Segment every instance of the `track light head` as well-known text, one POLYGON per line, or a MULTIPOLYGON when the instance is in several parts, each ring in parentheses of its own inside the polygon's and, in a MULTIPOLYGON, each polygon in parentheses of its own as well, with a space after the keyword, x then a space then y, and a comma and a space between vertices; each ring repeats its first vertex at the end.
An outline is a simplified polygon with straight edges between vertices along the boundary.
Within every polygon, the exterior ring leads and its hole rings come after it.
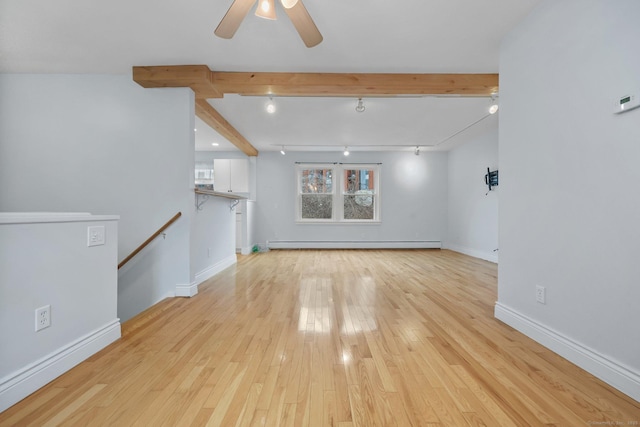
POLYGON ((417 157, 420 153, 420 147, 418 146, 416 146, 414 152, 414 153, 417 157))
POLYGON ((344 156, 349 156, 350 153, 347 146, 345 146, 345 148, 344 153, 343 151, 344 156))
POLYGON ((362 98, 360 98, 359 97, 357 106, 355 108, 356 112, 361 113, 365 111, 365 106, 364 106, 362 98))
POLYGON ((266 111, 270 114, 276 113, 275 112, 276 110, 276 106, 274 102, 272 97, 270 95, 269 100, 266 105, 266 111))
POLYGON ((491 96, 491 104, 489 108, 489 113, 493 115, 494 114, 498 111, 499 107, 499 105, 497 99, 498 96, 497 93, 492 93, 491 96))

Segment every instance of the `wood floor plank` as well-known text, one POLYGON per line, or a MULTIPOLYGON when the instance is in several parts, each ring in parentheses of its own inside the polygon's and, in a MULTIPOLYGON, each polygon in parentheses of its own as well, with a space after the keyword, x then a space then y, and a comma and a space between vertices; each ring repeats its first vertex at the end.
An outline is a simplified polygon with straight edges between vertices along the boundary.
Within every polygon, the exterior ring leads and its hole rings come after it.
POLYGON ((227 269, 200 285, 195 298, 167 298, 122 325, 122 338, 14 406, 0 413, 0 426, 147 426, 328 426, 337 427, 404 426, 461 427, 475 425, 514 426, 635 425, 640 419, 640 404, 494 318, 493 312, 497 294, 497 265, 445 250, 281 250, 239 257, 238 265, 227 269))

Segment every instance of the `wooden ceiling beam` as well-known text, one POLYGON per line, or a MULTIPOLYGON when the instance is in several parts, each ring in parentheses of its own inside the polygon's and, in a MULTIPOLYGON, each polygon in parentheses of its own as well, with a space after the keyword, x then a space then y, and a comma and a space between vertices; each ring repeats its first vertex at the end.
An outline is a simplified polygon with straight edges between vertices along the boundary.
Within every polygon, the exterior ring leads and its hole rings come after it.
POLYGON ((224 96, 214 84, 211 70, 205 65, 181 65, 179 66, 137 66, 133 67, 133 80, 145 88, 189 87, 194 91, 196 99, 220 98, 224 96))
POLYGON ((247 140, 216 110, 210 105, 206 99, 196 99, 195 104, 195 111, 197 116, 228 140, 248 156, 258 156, 258 150, 247 140))
POLYGON ((145 87, 192 87, 198 99, 220 98, 225 94, 235 94, 261 96, 267 95, 286 96, 374 96, 421 95, 489 96, 498 91, 498 74, 392 74, 356 73, 300 73, 256 72, 222 72, 212 71, 205 65, 187 65, 183 66, 161 66, 133 67, 133 80, 145 87))
POLYGON ((322 73, 218 72, 213 71, 212 76, 213 84, 222 94, 261 95, 290 96, 346 96, 353 97, 376 96, 417 95, 488 96, 498 91, 498 74, 377 74, 355 73, 322 73))

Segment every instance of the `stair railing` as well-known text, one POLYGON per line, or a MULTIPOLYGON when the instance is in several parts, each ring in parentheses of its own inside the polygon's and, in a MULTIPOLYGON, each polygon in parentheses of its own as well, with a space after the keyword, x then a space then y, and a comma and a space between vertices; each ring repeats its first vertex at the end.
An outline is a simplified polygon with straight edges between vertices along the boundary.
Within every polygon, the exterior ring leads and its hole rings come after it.
POLYGON ((156 238, 161 234, 172 224, 179 218, 180 218, 183 213, 179 212, 175 215, 161 227, 151 236, 118 264, 118 270, 122 267, 149 244, 156 238))

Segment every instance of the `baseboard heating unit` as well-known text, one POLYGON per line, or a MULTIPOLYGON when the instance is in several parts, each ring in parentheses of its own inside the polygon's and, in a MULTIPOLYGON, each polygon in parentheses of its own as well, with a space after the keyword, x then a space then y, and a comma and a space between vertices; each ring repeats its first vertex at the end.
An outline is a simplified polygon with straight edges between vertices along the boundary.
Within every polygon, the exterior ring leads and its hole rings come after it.
POLYGON ((441 249, 442 246, 441 241, 431 240, 388 240, 343 240, 345 241, 337 240, 279 240, 275 241, 267 241, 267 247, 271 249, 441 249))

